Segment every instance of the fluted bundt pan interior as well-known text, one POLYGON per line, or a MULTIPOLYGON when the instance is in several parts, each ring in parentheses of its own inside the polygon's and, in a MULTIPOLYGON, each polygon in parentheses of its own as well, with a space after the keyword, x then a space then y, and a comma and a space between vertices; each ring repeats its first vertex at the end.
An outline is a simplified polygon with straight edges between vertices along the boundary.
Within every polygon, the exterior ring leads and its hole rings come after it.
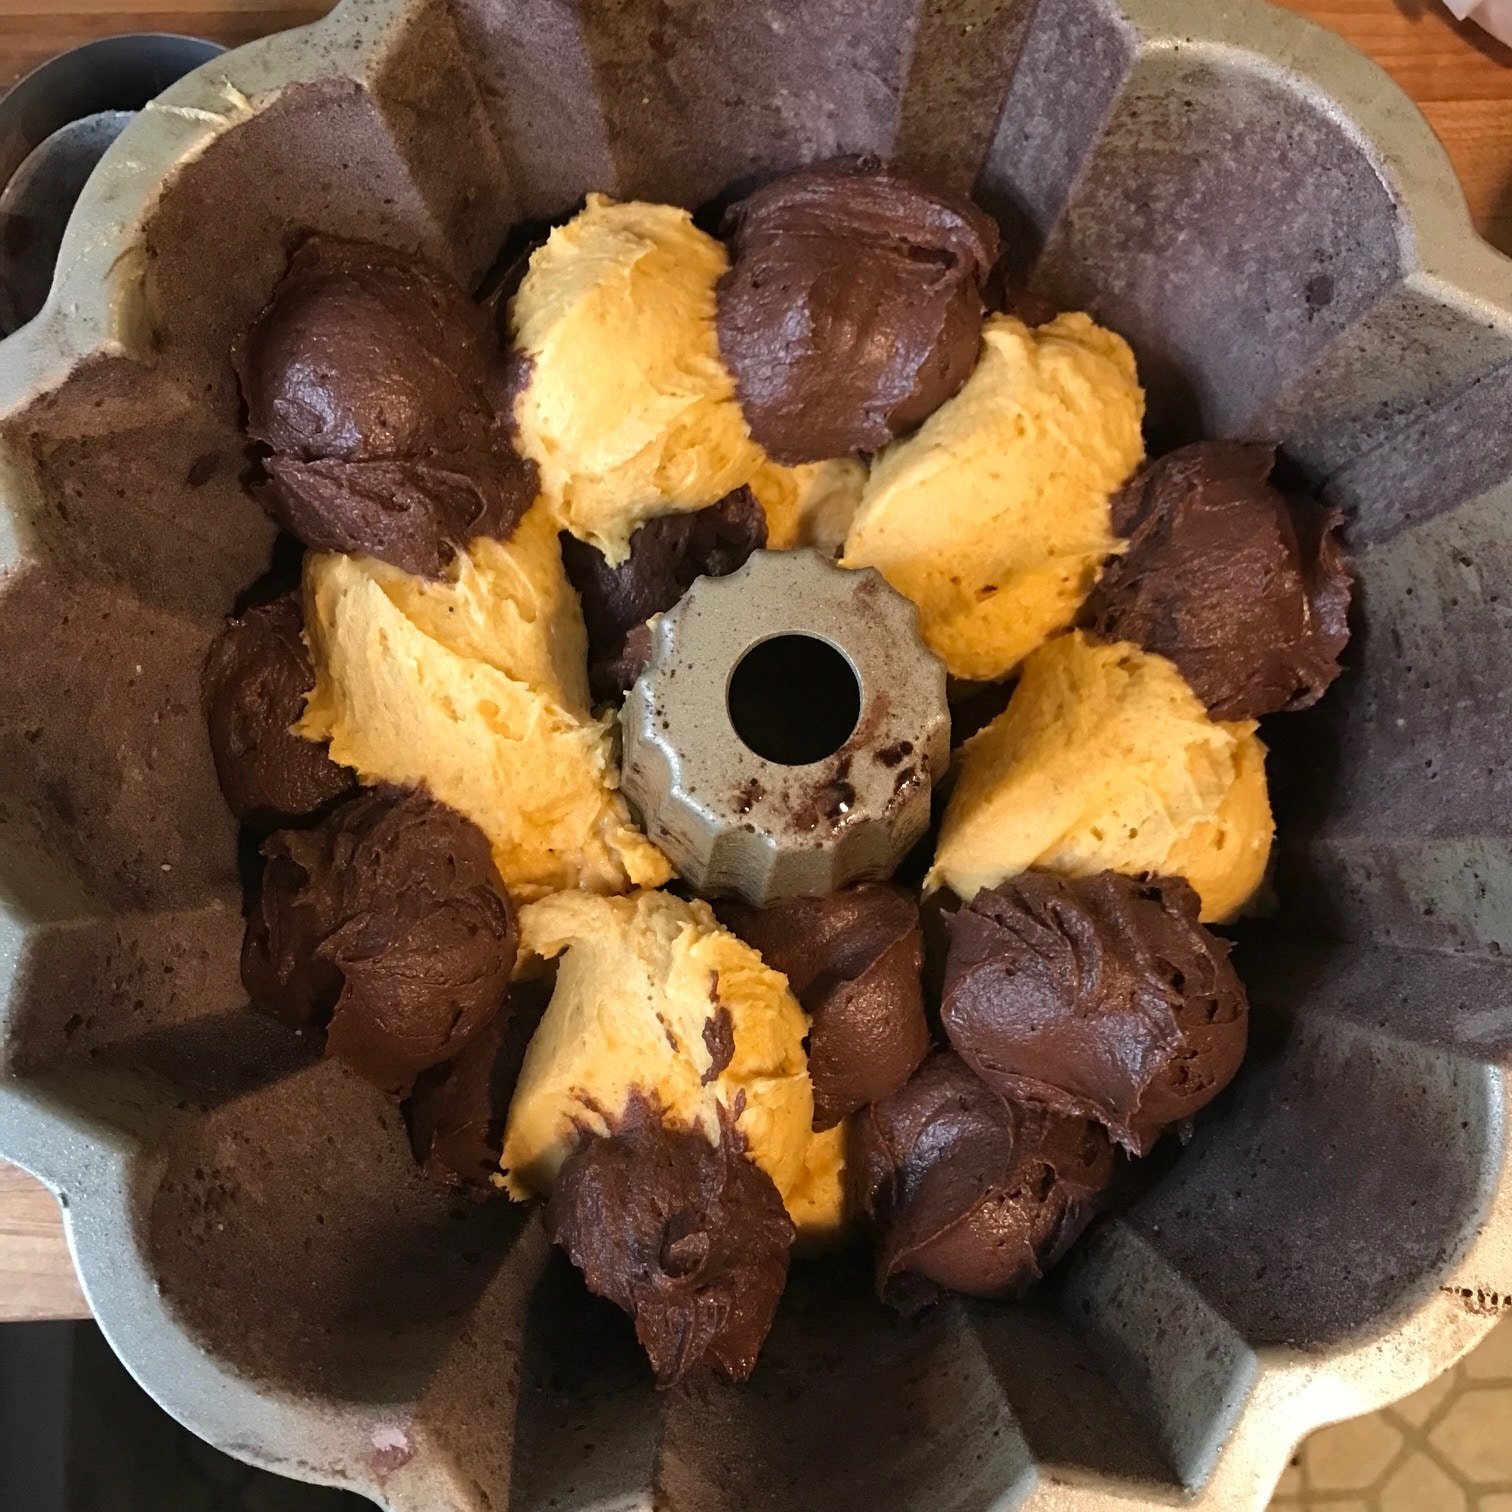
POLYGON ((216 59, 151 106, 108 155, 71 224, 50 306, 0 353, 0 1147, 61 1193, 85 1287, 105 1332, 144 1384, 176 1416, 230 1452, 299 1477, 357 1488, 391 1509, 930 1509, 1259 1508, 1301 1433, 1412 1390, 1471 1346, 1512 1299, 1512 1192, 1505 1104, 1512 1003, 1512 515, 1512 266, 1472 236, 1448 162, 1411 106, 1373 67, 1318 29, 1243 0, 347 0, 328 22, 216 59), (904 1323, 869 1298, 858 1261, 798 1276, 753 1382, 655 1392, 622 1318, 590 1300, 522 1208, 460 1206, 415 1171, 397 1115, 372 1087, 247 1010, 235 969, 241 928, 237 838, 217 792, 197 700, 197 668, 217 621, 269 561, 273 531, 246 494, 229 343, 267 297, 293 234, 310 227, 424 250, 476 282, 515 222, 563 213, 589 188, 698 204, 769 170, 858 150, 893 157, 975 194, 1001 221, 1035 289, 1128 335, 1150 389, 1152 450, 1201 432, 1278 438, 1294 468, 1349 511, 1362 598, 1347 674, 1322 706, 1269 732, 1280 833, 1279 913, 1246 931, 1240 960, 1255 998, 1257 1039, 1245 1071, 1151 1187, 1097 1231, 1053 1285, 1023 1307, 946 1305, 904 1323))

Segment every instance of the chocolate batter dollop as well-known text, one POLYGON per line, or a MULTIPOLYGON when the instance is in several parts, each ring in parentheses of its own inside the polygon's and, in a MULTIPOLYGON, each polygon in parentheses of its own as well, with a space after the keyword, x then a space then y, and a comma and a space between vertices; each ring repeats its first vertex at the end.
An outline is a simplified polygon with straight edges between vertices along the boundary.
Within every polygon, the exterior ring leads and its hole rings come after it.
POLYGON ((884 884, 862 884, 822 897, 801 899, 763 909, 725 901, 715 906, 722 923, 760 952, 764 962, 787 975, 791 989, 811 1019, 809 1068, 814 1090, 814 1129, 828 1129, 852 1112, 897 1090, 921 1063, 930 1047, 920 979, 923 947, 917 899, 905 889, 884 884))
POLYGON ((1113 529, 1130 542, 1126 554, 1109 562, 1085 609, 1085 623, 1105 639, 1133 641, 1173 662, 1216 720, 1250 719, 1315 703, 1339 672, 1338 659, 1349 639, 1347 616, 1352 584, 1351 565, 1338 537, 1342 517, 1308 500, 1288 500, 1268 482, 1276 452, 1268 444, 1205 440, 1144 465, 1113 502, 1113 529))
POLYGON ((1187 883, 1175 878, 1139 879, 1108 872, 1080 880, 1033 870, 991 891, 980 892, 953 916, 943 989, 942 1020, 953 1047, 983 1080, 1005 1097, 1103 1123, 1114 1140, 1135 1154, 1146 1154, 1164 1129, 1195 1114, 1229 1083, 1245 1056, 1248 997, 1228 958, 1230 946, 1198 924, 1199 897, 1187 883))
POLYGON ((422 1072, 403 1108, 413 1154, 427 1177, 441 1185, 461 1187, 477 1200, 496 1196, 508 1106, 531 1038, 549 1002, 555 976, 512 983, 503 1008, 470 1039, 455 1059, 422 1072))
POLYGON ((900 432, 921 421, 961 387, 978 357, 984 312, 984 287, 998 252, 998 231, 992 219, 965 198, 935 191, 892 170, 869 163, 812 167, 783 176, 730 208, 723 229, 732 247, 732 265, 717 289, 718 340, 752 435, 779 463, 794 464, 877 450, 900 432))
POLYGON ((741 487, 706 509, 657 516, 640 526, 631 537, 629 559, 612 568, 597 548, 566 533, 560 535, 565 569, 580 598, 588 635, 590 691, 596 702, 617 701, 633 685, 650 654, 650 636, 643 626, 653 616, 674 607, 698 576, 721 577, 733 572, 766 543, 766 517, 750 489, 741 487))
POLYGON ((1094 1215, 1096 1200, 1111 1182, 1115 1159, 1105 1133, 1095 1124, 1004 1100, 983 1083, 958 1056, 946 1051, 933 1055, 901 1090, 857 1116, 850 1168, 859 1206, 878 1228, 880 1239, 876 1273, 879 1296, 906 1313, 935 1300, 940 1289, 985 1297, 1015 1297, 1039 1280, 1063 1255, 1094 1215))
POLYGON ((313 236, 299 247, 270 302, 232 354, 246 402, 248 434, 267 449, 265 501, 276 520, 307 545, 318 549, 369 554, 411 572, 432 578, 442 575, 456 548, 480 535, 506 539, 538 492, 535 467, 515 454, 491 406, 500 368, 487 317, 445 273, 421 260, 366 244, 313 236))
POLYGON ((325 1027, 325 1053, 343 1060, 386 1092, 403 1097, 419 1073, 458 1054, 502 1007, 519 942, 515 914, 483 833, 467 819, 422 793, 377 790, 354 797, 311 830, 277 832, 262 845, 266 865, 243 945, 242 976, 254 1006, 297 1027, 325 1027))
POLYGON ((292 732, 316 678, 302 635, 302 614, 297 594, 289 593, 231 619, 210 647, 202 672, 201 693, 217 775, 226 803, 236 818, 260 834, 313 818, 355 786, 355 773, 331 760, 325 747, 292 732))
POLYGON ((653 1107, 635 1098, 612 1136, 587 1139, 563 1164, 545 1214, 548 1231, 582 1272, 590 1290, 616 1303, 630 1315, 660 1386, 674 1385, 700 1366, 716 1367, 732 1380, 743 1380, 752 1372, 785 1285, 794 1230, 773 1181, 742 1154, 729 1130, 717 1148, 696 1132, 665 1128, 653 1107))
POLYGON ((493 1189, 490 1177, 499 1171, 505 1109, 495 1096, 495 1068, 505 1036, 508 1016, 500 1011, 469 1041, 454 1060, 421 1073, 403 1107, 414 1159, 431 1179, 446 1185, 458 1184, 483 1197, 493 1189))
POLYGON ((451 1061, 421 1073, 404 1108, 414 1158, 429 1178, 444 1185, 460 1185, 481 1198, 497 1191, 490 1178, 498 1173, 507 1103, 499 1094, 497 1069, 508 1028, 508 1012, 498 1012, 451 1061))

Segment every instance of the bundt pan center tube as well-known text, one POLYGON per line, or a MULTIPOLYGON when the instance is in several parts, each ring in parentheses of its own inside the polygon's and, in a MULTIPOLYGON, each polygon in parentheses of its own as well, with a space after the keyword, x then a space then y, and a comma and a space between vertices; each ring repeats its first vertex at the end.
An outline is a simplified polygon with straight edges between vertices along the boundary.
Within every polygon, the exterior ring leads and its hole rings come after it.
POLYGON ((1418 114, 1379 71, 1328 34, 1252 0, 687 1, 346 0, 325 22, 214 59, 148 107, 104 157, 68 227, 49 303, 0 353, 0 1148, 61 1194, 81 1277, 102 1328, 146 1389, 197 1433, 248 1462, 362 1492, 395 1512, 788 1509, 1260 1509, 1302 1434, 1412 1392, 1474 1345, 1512 1298, 1512 1189, 1506 1154, 1512 924, 1512 625, 1496 597, 1512 568, 1512 265, 1473 236, 1450 166, 1418 114), (205 647, 240 591, 266 568, 274 531, 247 493, 230 343, 264 304, 297 235, 311 229, 427 253, 475 287, 518 222, 563 215, 589 190, 696 205, 795 164, 856 152, 894 160, 974 197, 998 219, 1033 296, 1091 314, 1132 342, 1148 392, 1151 453, 1204 434, 1279 441, 1288 465, 1347 515, 1362 604, 1344 675, 1324 703, 1266 731, 1279 837, 1275 913, 1240 932, 1256 1042, 1244 1069, 1167 1170, 1025 1305, 944 1304, 906 1323, 886 1314, 841 1260, 796 1274, 755 1376, 741 1388, 701 1379, 658 1395, 618 1314, 586 1302, 532 1213, 506 1202, 464 1208, 415 1170, 397 1114, 375 1089, 247 1008, 236 970, 242 923, 236 832, 217 791, 196 690, 205 647))

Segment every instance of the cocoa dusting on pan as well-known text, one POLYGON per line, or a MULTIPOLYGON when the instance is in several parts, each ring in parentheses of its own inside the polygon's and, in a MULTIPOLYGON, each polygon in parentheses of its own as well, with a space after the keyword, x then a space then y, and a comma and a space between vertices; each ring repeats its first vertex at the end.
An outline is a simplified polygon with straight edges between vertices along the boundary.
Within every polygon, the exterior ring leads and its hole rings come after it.
POLYGON ((856 791, 853 785, 846 781, 831 781, 821 791, 818 799, 824 816, 833 822, 837 822, 848 814, 856 799, 856 791))
POLYGON ((748 814, 765 795, 765 788, 757 778, 751 777, 736 790, 734 797, 737 812, 743 815, 748 814))
POLYGON ((1474 1287, 1440 1287, 1443 1293, 1459 1301, 1467 1314, 1476 1317, 1497 1317, 1512 1311, 1512 1294, 1504 1294, 1492 1289, 1478 1286, 1474 1287))
POLYGON ((795 801, 790 800, 787 807, 787 817, 796 828, 805 833, 824 827, 837 828, 848 820, 857 799, 856 787, 849 781, 854 755, 854 737, 836 757, 819 783, 795 801))
POLYGON ((909 766, 898 772, 894 780, 893 801, 897 801, 909 788, 919 785, 925 780, 926 774, 923 768, 919 766, 909 766))

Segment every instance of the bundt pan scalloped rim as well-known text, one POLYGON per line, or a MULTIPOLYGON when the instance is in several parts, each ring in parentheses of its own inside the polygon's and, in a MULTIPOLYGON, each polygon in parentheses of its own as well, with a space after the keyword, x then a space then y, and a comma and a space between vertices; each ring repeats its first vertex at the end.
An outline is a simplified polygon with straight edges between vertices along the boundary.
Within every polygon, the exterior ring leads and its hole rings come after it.
POLYGON ((1303 1433, 1409 1393, 1472 1347, 1512 1298, 1512 1179, 1507 1160, 1512 624, 1496 593, 1512 566, 1512 266, 1473 235, 1447 158, 1411 105, 1376 68, 1324 31, 1251 0, 640 1, 346 0, 326 22, 224 55, 171 89, 112 148, 79 204, 46 311, 0 349, 0 1149, 59 1192, 83 1284, 103 1330, 147 1390, 197 1433, 250 1462, 363 1492, 396 1512, 618 1508, 1096 1509, 1165 1506, 1259 1509, 1303 1433), (698 203, 764 171, 854 150, 888 154, 975 193, 1002 221, 1036 293, 1092 312, 1130 337, 1142 361, 1156 446, 1204 432, 1274 437, 1294 470, 1350 511, 1362 601, 1347 674, 1318 708, 1267 726, 1279 822, 1278 911, 1240 941, 1257 1027, 1250 1061, 1190 1143, 1027 1305, 946 1304, 909 1323, 885 1315, 842 1261, 797 1276, 755 1378, 741 1388, 704 1380, 658 1397, 620 1319, 588 1300, 523 1208, 459 1206, 413 1171, 398 1118, 373 1090, 246 1008, 235 974, 240 927, 237 840, 217 794, 197 708, 197 663, 219 617, 268 562, 272 533, 245 495, 228 341, 267 297, 293 233, 311 227, 422 249, 476 281, 515 220, 563 212, 587 188, 698 203))

